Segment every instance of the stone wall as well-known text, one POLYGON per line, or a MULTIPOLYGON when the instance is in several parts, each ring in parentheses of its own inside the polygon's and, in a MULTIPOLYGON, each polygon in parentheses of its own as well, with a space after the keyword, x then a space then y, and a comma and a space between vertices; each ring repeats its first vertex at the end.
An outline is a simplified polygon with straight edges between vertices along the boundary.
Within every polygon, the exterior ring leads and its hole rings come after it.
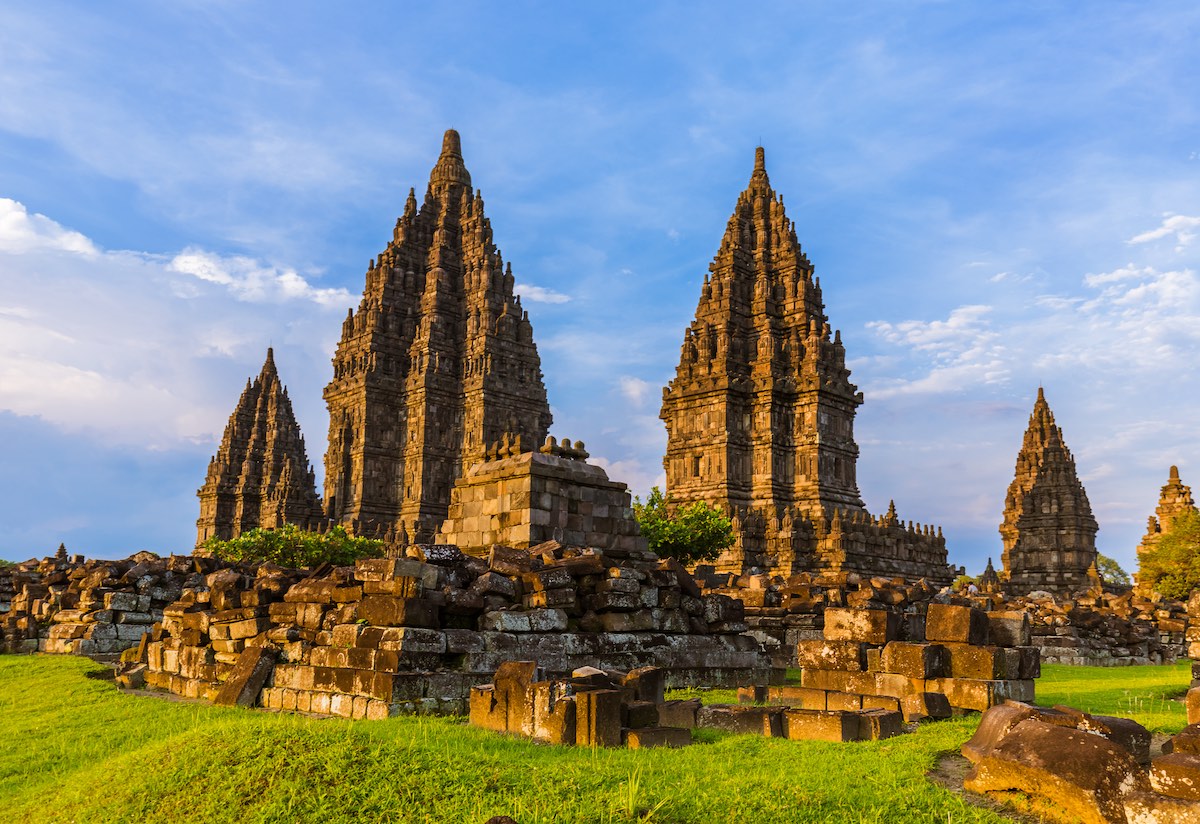
POLYGON ((411 547, 412 558, 370 560, 302 580, 281 591, 257 578, 222 570, 183 590, 180 600, 164 608, 162 623, 145 649, 145 683, 190 697, 216 697, 241 660, 263 646, 278 649, 278 658, 263 685, 260 702, 270 708, 367 718, 414 711, 466 713, 470 687, 489 681, 505 661, 535 658, 550 677, 566 676, 584 665, 626 671, 646 666, 665 668, 669 684, 717 686, 766 681, 770 676, 769 661, 745 630, 740 603, 721 595, 703 595, 683 568, 645 552, 616 559, 597 551, 567 549, 553 543, 530 551, 494 546, 486 559, 466 555, 450 545, 411 547))

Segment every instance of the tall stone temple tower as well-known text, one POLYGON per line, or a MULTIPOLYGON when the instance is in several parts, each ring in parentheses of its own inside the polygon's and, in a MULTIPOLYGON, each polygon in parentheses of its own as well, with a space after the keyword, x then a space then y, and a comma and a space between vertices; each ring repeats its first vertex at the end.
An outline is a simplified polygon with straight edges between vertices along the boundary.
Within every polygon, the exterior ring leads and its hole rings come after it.
MULTIPOLYGON (((1176 518, 1185 513, 1197 511, 1190 487, 1182 483, 1177 466, 1170 466, 1168 482, 1161 488, 1159 502, 1154 515, 1149 516, 1147 531, 1137 549, 1137 554, 1140 561, 1142 555, 1153 547, 1158 541, 1163 533, 1170 530, 1176 518)), ((1138 590, 1148 596, 1148 589, 1139 583, 1138 590)))
POLYGON ((288 394, 277 373, 273 352, 269 347, 261 373, 253 382, 249 380, 226 427, 218 452, 210 461, 205 484, 197 493, 200 500, 200 516, 197 522, 197 547, 210 538, 226 540, 257 527, 276 528, 288 522, 306 529, 314 527, 324 519, 321 503, 316 493, 314 472, 307 458, 304 440, 296 421, 288 394))
POLYGON ((327 515, 363 535, 391 532, 418 541, 430 541, 446 516, 453 482, 506 434, 521 436, 530 446, 543 442, 552 421, 529 319, 513 289, 513 275, 494 244, 490 223, 463 161, 458 133, 449 129, 420 207, 412 190, 388 244, 368 268, 362 301, 346 318, 333 362, 334 375, 324 392, 331 420, 326 458, 325 502, 327 515))
POLYGON ((1036 590, 1063 592, 1087 589, 1092 583, 1087 572, 1097 559, 1095 540, 1098 528, 1084 488, 1077 476, 1075 463, 1040 387, 1016 463, 1015 476, 1007 491, 1003 521, 999 528, 1003 543, 1002 565, 1005 591, 1019 595, 1036 590))
POLYGON ((694 321, 685 333, 676 376, 664 390, 660 416, 667 425, 666 484, 673 502, 707 501, 733 516, 737 543, 716 564, 725 572, 761 568, 787 574, 801 570, 855 571, 949 582, 953 578, 940 528, 901 523, 893 507, 886 516, 872 517, 863 506, 856 480, 858 449, 853 436, 854 415, 864 398, 851 381, 839 332, 830 331, 819 282, 765 170, 764 150, 759 147, 748 187, 739 197, 717 253, 704 280, 694 321))

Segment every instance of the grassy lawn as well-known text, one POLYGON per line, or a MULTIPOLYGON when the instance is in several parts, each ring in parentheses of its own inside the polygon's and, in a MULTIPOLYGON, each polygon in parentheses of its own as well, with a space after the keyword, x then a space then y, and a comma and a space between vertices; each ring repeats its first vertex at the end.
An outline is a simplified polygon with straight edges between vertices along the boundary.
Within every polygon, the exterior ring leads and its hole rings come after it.
MULTIPOLYGON (((105 668, 80 658, 0 656, 0 808, 6 821, 51 822, 483 821, 495 814, 509 814, 519 822, 699 821, 1000 822, 998 815, 972 806, 923 778, 941 753, 955 751, 976 727, 977 717, 923 725, 917 733, 881 742, 842 745, 774 740, 702 731, 697 745, 681 750, 596 750, 543 746, 470 728, 457 718, 396 718, 381 722, 321 720, 123 695, 108 682, 86 677, 105 668)), ((1040 703, 1067 702, 1112 714, 1129 714, 1163 730, 1183 727, 1183 710, 1161 695, 1181 693, 1187 684, 1187 666, 1109 670, 1049 666, 1039 688, 1040 703)))

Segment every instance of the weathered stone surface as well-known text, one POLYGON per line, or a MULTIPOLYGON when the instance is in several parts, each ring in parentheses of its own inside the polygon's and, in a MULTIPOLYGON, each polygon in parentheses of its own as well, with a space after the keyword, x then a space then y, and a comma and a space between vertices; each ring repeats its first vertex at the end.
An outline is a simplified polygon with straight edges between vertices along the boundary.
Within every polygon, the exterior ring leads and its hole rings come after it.
POLYGON ((278 651, 272 647, 252 647, 243 651, 239 656, 236 664, 213 700, 218 705, 250 707, 254 705, 278 658, 278 651))
POLYGON ((1089 577, 1089 569, 1094 567, 1097 555, 1095 538, 1098 528, 1085 491, 1077 476, 1074 460, 1040 388, 1016 463, 1015 477, 1007 492, 1003 522, 1000 527, 1004 548, 1002 558, 1006 591, 1022 594, 1037 590, 1064 592, 1086 590, 1099 581, 1089 577))
POLYGON ((818 280, 766 172, 764 151, 759 147, 749 185, 739 197, 720 247, 704 280, 694 321, 686 331, 675 377, 665 389, 660 416, 667 425, 666 486, 674 500, 713 502, 733 515, 737 542, 716 561, 719 569, 739 574, 755 566, 786 574, 816 568, 928 579, 942 585, 953 580, 943 537, 931 527, 901 523, 893 508, 883 518, 870 515, 863 506, 856 480, 858 449, 853 436, 854 413, 863 400, 845 365, 845 349, 828 322, 818 280))
POLYGON ((857 641, 838 641, 813 640, 799 642, 797 646, 797 663, 802 669, 827 670, 834 670, 846 672, 860 672, 866 670, 866 645, 857 641))
POLYGON ((1126 820, 1130 824, 1193 824, 1200 820, 1200 802, 1174 798, 1151 792, 1135 791, 1125 796, 1124 801, 1126 820))
POLYGON ((978 645, 986 644, 988 640, 989 621, 985 612, 976 608, 949 604, 931 603, 926 614, 926 639, 931 642, 948 642, 978 645))
POLYGON ((1149 790, 1149 781, 1129 753, 1101 736, 1029 718, 1017 723, 993 745, 980 747, 973 768, 964 781, 965 788, 978 793, 1018 791, 1047 799, 1066 814, 1082 821, 1100 823, 1125 821, 1123 797, 1131 792, 1149 790))
MULTIPOLYGON (((1159 502, 1153 515, 1149 517, 1147 532, 1136 550, 1140 562, 1141 556, 1156 545, 1164 532, 1169 531, 1177 517, 1185 513, 1193 513, 1197 511, 1190 487, 1181 483, 1178 466, 1170 466, 1168 482, 1161 488, 1159 502)), ((1139 580, 1136 587, 1140 593, 1146 596, 1151 594, 1150 588, 1139 580)), ((1200 615, 1200 609, 1192 614, 1200 615)))
POLYGON ((307 457, 304 442, 285 388, 280 381, 274 361, 272 349, 268 348, 266 360, 258 378, 247 384, 227 425, 217 453, 210 461, 205 482, 197 494, 200 499, 200 515, 197 521, 197 548, 210 538, 226 540, 256 527, 275 528, 289 522, 305 528, 316 525, 323 518, 321 504, 315 489, 315 476, 307 457))
POLYGON ((779 737, 782 733, 781 721, 783 709, 779 707, 766 707, 727 705, 704 705, 697 711, 696 726, 719 729, 735 733, 763 735, 769 737, 779 737))
POLYGON ((851 712, 795 709, 785 709, 782 716, 784 737, 793 740, 815 740, 839 742, 862 740, 862 728, 858 714, 851 712))
POLYGON ((986 613, 989 623, 989 639, 991 643, 1003 647, 1012 647, 1029 646, 1032 642, 1032 626, 1028 613, 1024 611, 1009 611, 997 610, 986 613))
POLYGON ((945 646, 934 643, 914 643, 893 641, 883 648, 880 665, 883 671, 917 679, 938 678, 950 674, 950 658, 945 646))
POLYGON ((1149 775, 1151 786, 1155 791, 1172 797, 1194 801, 1200 801, 1200 755, 1183 752, 1175 752, 1152 759, 1149 775))
POLYGON ((621 745, 621 692, 617 690, 592 690, 576 693, 576 743, 581 746, 609 747, 621 745))
MULTIPOLYGON (((493 243, 491 226, 462 159, 459 135, 448 130, 422 205, 411 191, 389 244, 369 266, 361 305, 345 320, 334 360, 334 375, 324 394, 330 413, 329 447, 326 456, 326 514, 362 535, 388 531, 421 543, 430 540, 448 515, 451 491, 459 474, 481 460, 489 446, 510 432, 530 444, 542 443, 551 421, 531 324, 514 291, 514 280, 493 243)), ((489 520, 501 510, 484 513, 485 505, 501 506, 499 497, 482 502, 477 518, 489 520)))
POLYGON ((831 641, 855 641, 875 645, 883 645, 899 638, 901 622, 900 615, 892 610, 839 608, 831 607, 825 610, 824 639, 831 641))
POLYGON ((635 749, 655 747, 667 747, 676 748, 686 746, 691 743, 691 733, 686 729, 667 727, 646 727, 642 728, 625 730, 623 735, 626 745, 631 749, 635 749))

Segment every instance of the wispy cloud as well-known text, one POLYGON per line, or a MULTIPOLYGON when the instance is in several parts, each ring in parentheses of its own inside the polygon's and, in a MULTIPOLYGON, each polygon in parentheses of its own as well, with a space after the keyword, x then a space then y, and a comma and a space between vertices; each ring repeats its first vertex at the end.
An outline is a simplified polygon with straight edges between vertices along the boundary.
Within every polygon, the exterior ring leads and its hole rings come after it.
POLYGON ((1159 227, 1141 233, 1128 240, 1129 244, 1142 244, 1174 235, 1180 247, 1189 245, 1196 237, 1196 230, 1200 228, 1200 216, 1167 215, 1159 227))
POLYGON ((571 300, 570 296, 552 289, 527 283, 516 283, 514 289, 524 300, 535 303, 558 304, 566 303, 571 300))
POLYGON ((19 254, 37 251, 60 251, 94 257, 98 251, 92 242, 80 233, 68 230, 43 215, 29 212, 23 204, 9 198, 0 198, 0 251, 19 254))
POLYGON ((174 257, 167 265, 167 270, 190 275, 201 280, 227 287, 232 295, 239 300, 258 303, 308 300, 323 306, 347 306, 353 302, 353 296, 344 288, 315 288, 293 269, 281 269, 244 256, 223 256, 193 248, 188 248, 174 257))

